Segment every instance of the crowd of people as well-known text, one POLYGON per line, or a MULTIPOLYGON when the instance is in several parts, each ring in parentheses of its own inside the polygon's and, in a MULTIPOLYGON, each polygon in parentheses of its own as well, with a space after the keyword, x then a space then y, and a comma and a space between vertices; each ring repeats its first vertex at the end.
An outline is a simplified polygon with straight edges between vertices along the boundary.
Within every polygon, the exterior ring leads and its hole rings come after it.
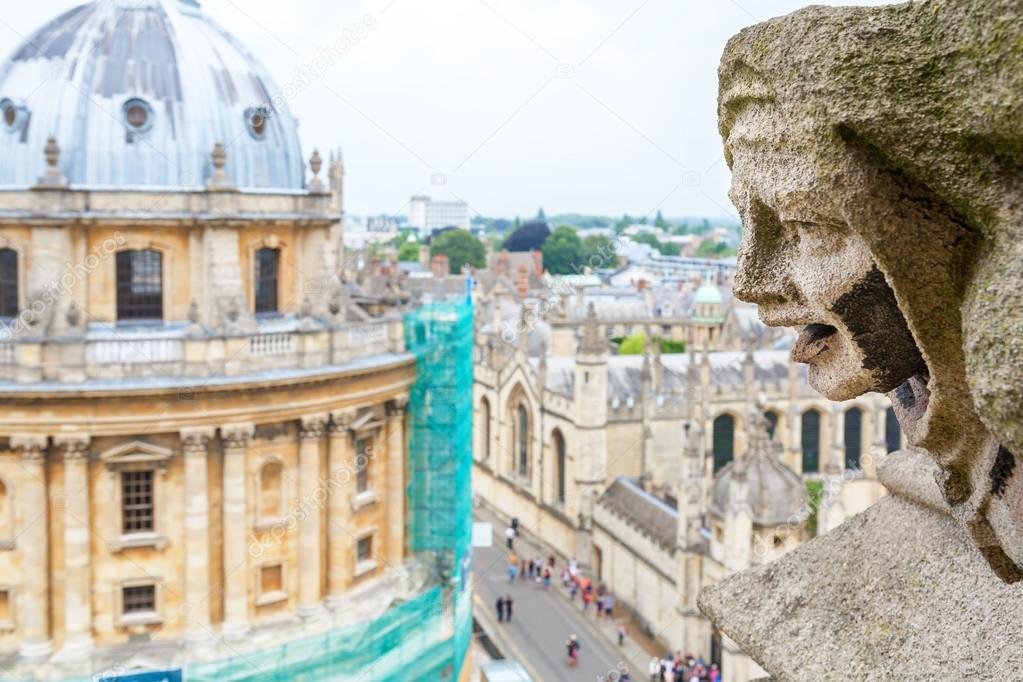
POLYGON ((707 664, 702 657, 695 658, 688 654, 684 656, 679 652, 673 653, 669 651, 662 659, 652 658, 649 664, 650 682, 720 682, 720 672, 716 664, 707 664))
MULTIPOLYGON (((615 612, 616 600, 601 584, 596 584, 581 571, 577 561, 573 558, 563 565, 560 572, 560 581, 572 601, 580 599, 584 613, 594 612, 594 618, 612 620, 615 612)), ((707 664, 702 657, 682 656, 680 652, 669 652, 662 658, 651 658, 649 669, 651 682, 720 682, 720 672, 716 664, 707 664)), ((518 524, 515 520, 505 532, 508 555, 507 572, 509 585, 530 581, 543 591, 549 591, 558 566, 555 556, 522 558, 515 553, 514 542, 518 534, 518 524)), ((499 622, 511 622, 513 601, 510 594, 497 599, 496 608, 499 622)), ((574 634, 565 642, 570 665, 574 665, 580 650, 578 640, 574 634)), ((624 646, 627 636, 627 628, 623 621, 616 625, 618 646, 624 646)), ((612 672, 614 682, 630 682, 631 678, 626 668, 612 672)))

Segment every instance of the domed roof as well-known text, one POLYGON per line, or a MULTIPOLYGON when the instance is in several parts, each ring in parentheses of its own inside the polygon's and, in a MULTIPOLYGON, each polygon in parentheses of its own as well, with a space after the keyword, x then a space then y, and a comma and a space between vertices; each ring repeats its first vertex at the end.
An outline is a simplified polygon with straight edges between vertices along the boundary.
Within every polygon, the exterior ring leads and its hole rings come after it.
POLYGON ((704 279, 703 283, 696 292, 694 300, 694 304, 698 305, 703 304, 712 304, 719 305, 723 302, 723 298, 719 289, 713 282, 713 276, 709 273, 704 279))
POLYGON ((101 0, 74 8, 37 30, 0 68, 0 186, 32 186, 45 169, 43 150, 48 136, 54 136, 61 148, 60 169, 72 185, 99 187, 144 187, 199 188, 211 174, 210 154, 218 141, 227 147, 227 177, 236 187, 300 191, 304 186, 304 167, 296 123, 268 73, 245 47, 211 21, 194 0, 101 0))
POLYGON ((753 523, 762 526, 770 526, 788 523, 794 518, 801 517, 808 496, 801 477, 780 461, 781 444, 767 436, 767 420, 758 414, 747 452, 742 455, 740 460, 728 463, 715 475, 709 511, 719 517, 724 517, 732 503, 732 482, 737 473, 737 463, 746 475, 747 502, 751 510, 753 523))

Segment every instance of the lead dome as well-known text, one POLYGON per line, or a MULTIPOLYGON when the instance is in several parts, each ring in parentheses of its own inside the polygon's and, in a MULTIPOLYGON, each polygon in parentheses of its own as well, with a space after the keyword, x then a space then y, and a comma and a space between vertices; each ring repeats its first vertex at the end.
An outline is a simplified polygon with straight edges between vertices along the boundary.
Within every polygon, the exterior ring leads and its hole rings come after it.
POLYGON ((304 190, 304 167, 296 122, 270 76, 252 53, 204 14, 198 3, 188 0, 102 0, 78 6, 44 25, 15 50, 0 69, 0 187, 31 187, 46 168, 41 150, 52 135, 61 147, 61 170, 72 186, 202 188, 212 171, 210 156, 216 142, 227 148, 227 180, 236 187, 269 190, 304 190))

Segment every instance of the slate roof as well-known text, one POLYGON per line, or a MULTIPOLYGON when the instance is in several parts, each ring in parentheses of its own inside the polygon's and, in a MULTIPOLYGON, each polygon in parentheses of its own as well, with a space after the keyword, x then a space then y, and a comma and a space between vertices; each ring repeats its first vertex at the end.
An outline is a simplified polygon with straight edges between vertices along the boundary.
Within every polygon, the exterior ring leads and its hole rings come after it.
POLYGON ((617 515, 649 537, 660 546, 670 551, 674 549, 676 542, 678 511, 656 497, 646 492, 632 478, 618 477, 598 499, 598 503, 617 515))

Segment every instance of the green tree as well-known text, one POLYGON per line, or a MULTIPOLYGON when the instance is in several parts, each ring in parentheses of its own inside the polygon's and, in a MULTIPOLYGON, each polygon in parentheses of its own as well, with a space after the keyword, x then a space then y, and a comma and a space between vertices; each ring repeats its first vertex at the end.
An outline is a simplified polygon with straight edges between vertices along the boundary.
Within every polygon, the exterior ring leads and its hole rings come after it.
POLYGON ((540 207, 536 216, 534 219, 535 222, 546 222, 547 218, 544 211, 543 207, 540 207))
POLYGON ((523 225, 512 233, 505 241, 505 248, 511 252, 527 252, 541 249, 544 242, 550 234, 550 229, 546 223, 538 222, 531 222, 523 225))
POLYGON ((616 267, 618 263, 616 242, 603 235, 591 235, 582 240, 582 256, 581 260, 583 267, 594 269, 603 269, 616 267))
POLYGON ((583 246, 582 241, 573 228, 566 226, 559 226, 544 241, 541 248, 543 254, 544 266, 551 274, 558 274, 562 275, 575 273, 582 266, 583 246))
POLYGON ((729 247, 724 242, 714 242, 707 240, 700 243, 695 252, 696 257, 718 259, 730 257, 736 255, 736 250, 729 247))
POLYGON ((485 266, 485 247, 482 242, 467 231, 460 229, 455 229, 442 233, 432 240, 430 252, 432 256, 442 254, 448 257, 451 274, 461 274, 463 265, 468 264, 474 267, 481 268, 485 266))
POLYGON ((399 246, 398 257, 398 261, 411 262, 415 262, 419 260, 419 243, 412 241, 406 241, 399 246))
POLYGON ((644 349, 645 335, 643 332, 636 332, 623 340, 619 346, 618 351, 618 355, 641 355, 644 349))
POLYGON ((663 228, 668 228, 669 226, 668 222, 664 218, 660 209, 658 209, 655 219, 654 223, 656 227, 663 228))

